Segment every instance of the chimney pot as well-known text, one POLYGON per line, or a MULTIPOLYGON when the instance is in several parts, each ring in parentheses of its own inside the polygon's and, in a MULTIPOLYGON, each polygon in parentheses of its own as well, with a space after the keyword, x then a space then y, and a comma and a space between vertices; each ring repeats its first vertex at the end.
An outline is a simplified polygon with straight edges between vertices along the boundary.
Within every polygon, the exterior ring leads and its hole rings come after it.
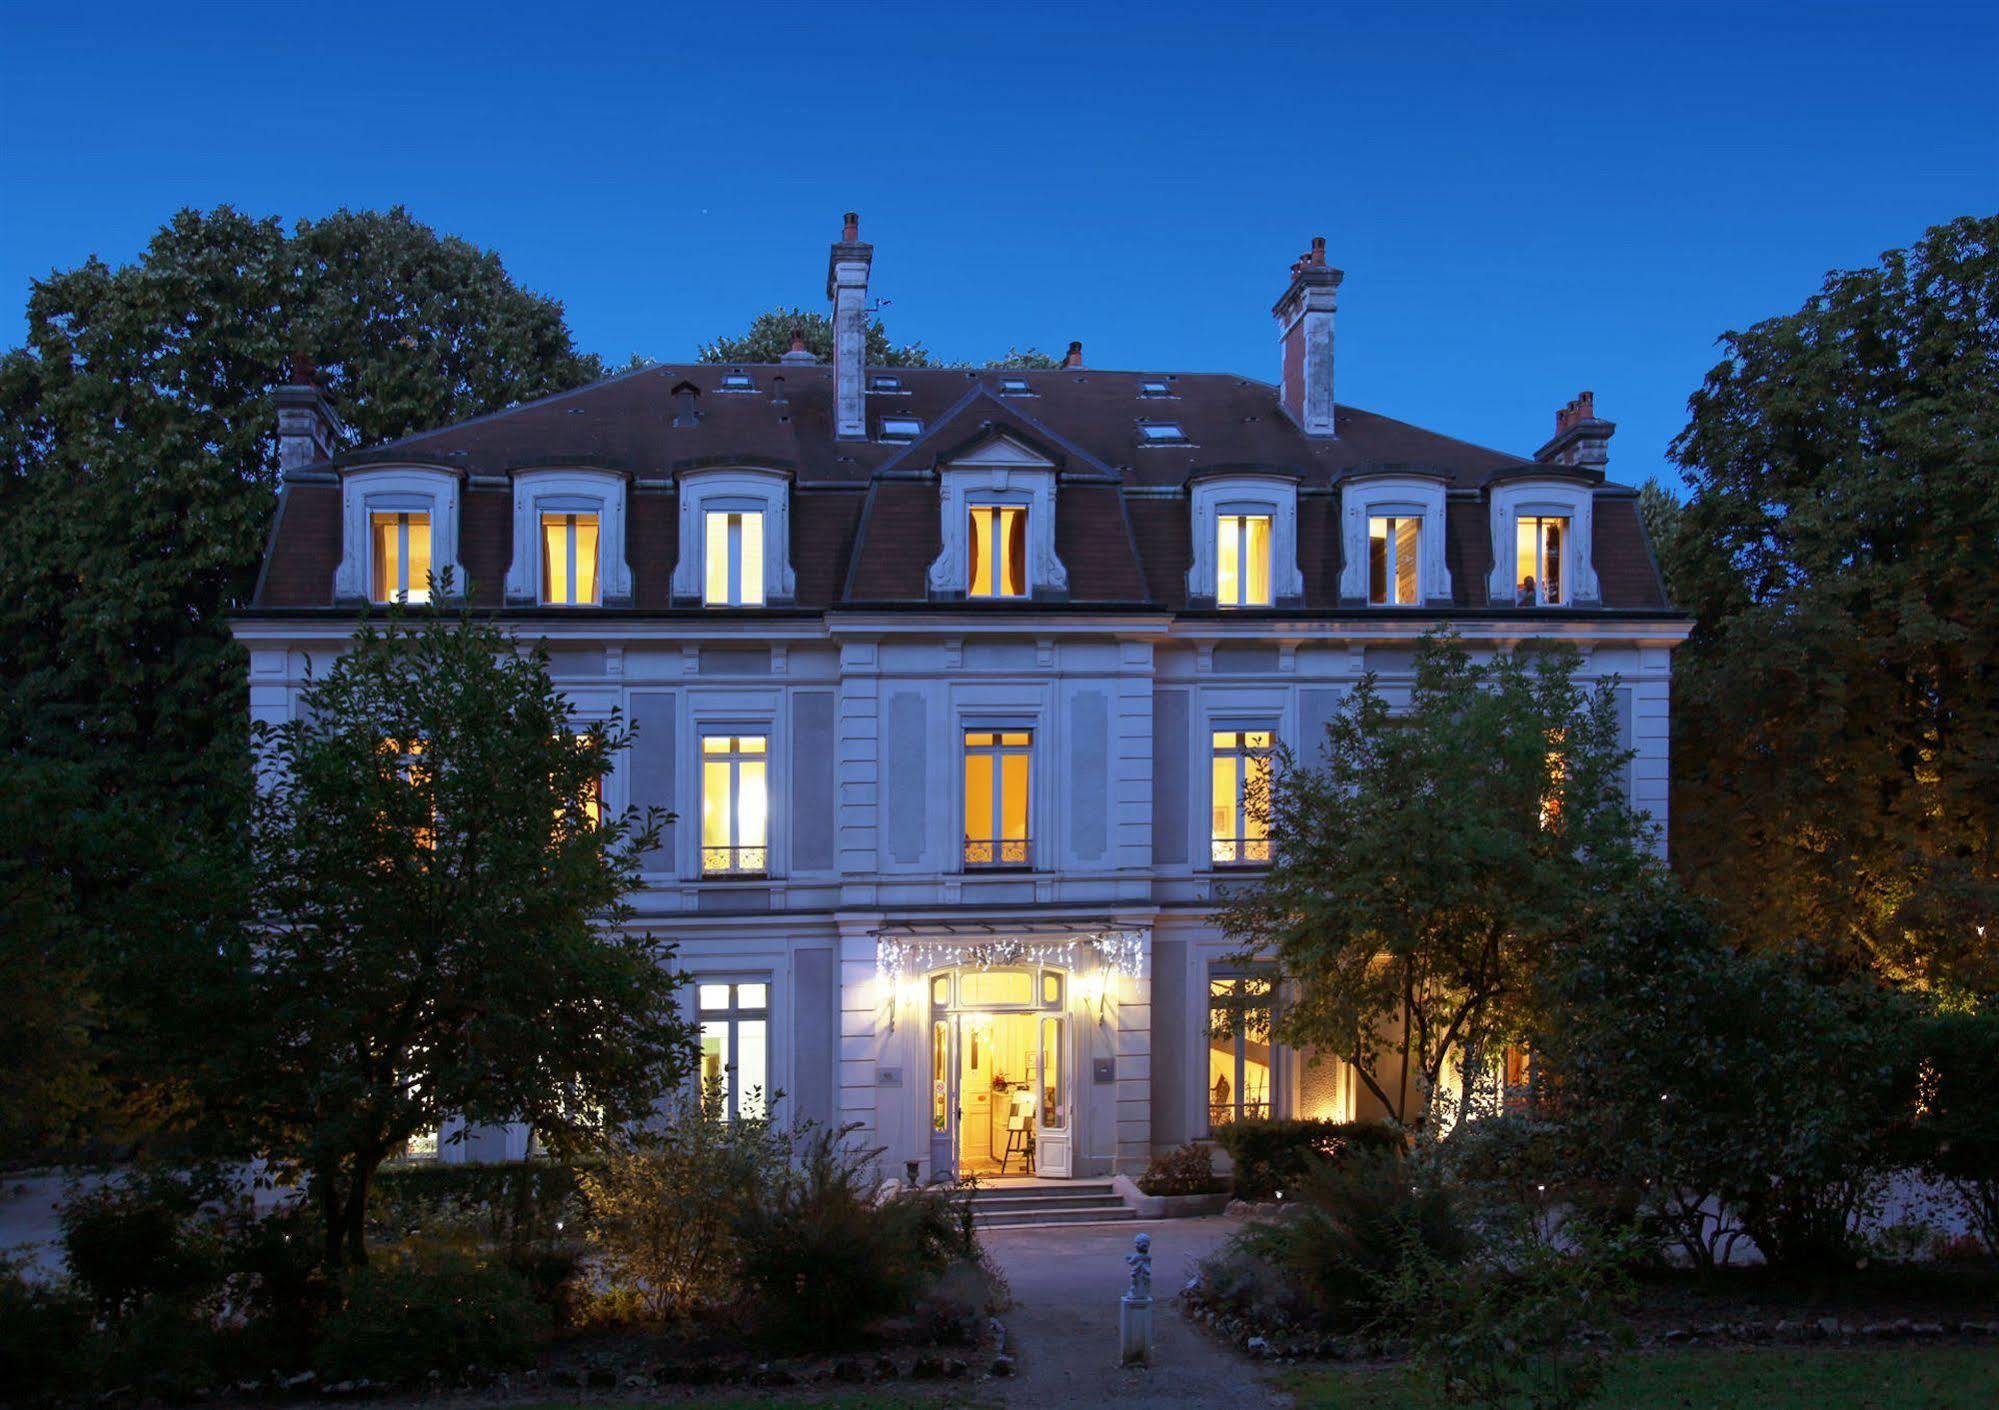
POLYGON ((1583 390, 1557 411, 1555 436, 1535 454, 1535 459, 1542 463, 1599 472, 1606 470, 1608 458, 1608 442, 1615 429, 1614 425, 1597 417, 1593 391, 1583 390))
POLYGON ((287 361, 286 372, 286 385, 317 387, 317 371, 314 361, 309 353, 302 349, 295 349, 290 355, 287 361))
POLYGON ((845 213, 842 239, 844 243, 854 243, 858 241, 858 214, 852 211, 845 213))
POLYGON ((1064 367, 1079 368, 1084 365, 1083 361, 1082 344, 1080 340, 1070 342, 1064 363, 1064 367))
POLYGON ((1334 392, 1334 315, 1343 272, 1327 266, 1325 237, 1313 237, 1307 250, 1290 265, 1290 283, 1272 311, 1279 327, 1281 405, 1289 417, 1310 436, 1336 435, 1334 392))

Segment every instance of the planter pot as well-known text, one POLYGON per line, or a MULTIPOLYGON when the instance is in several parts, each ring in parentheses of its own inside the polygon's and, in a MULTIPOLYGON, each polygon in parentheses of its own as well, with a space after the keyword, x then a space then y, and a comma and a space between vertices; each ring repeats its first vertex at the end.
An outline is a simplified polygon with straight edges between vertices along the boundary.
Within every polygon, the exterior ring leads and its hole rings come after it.
POLYGON ((1120 1174, 1113 1177, 1113 1187, 1141 1219, 1154 1219, 1207 1216, 1221 1213, 1229 1202, 1230 1194, 1226 1191, 1214 1193, 1183 1195, 1147 1195, 1128 1177, 1120 1174))

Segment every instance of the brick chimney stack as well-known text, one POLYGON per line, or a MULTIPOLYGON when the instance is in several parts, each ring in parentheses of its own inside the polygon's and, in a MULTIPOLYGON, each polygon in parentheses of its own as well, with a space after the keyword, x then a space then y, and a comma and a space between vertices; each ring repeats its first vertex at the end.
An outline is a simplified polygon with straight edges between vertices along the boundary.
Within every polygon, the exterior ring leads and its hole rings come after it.
POLYGON ((1063 366, 1067 368, 1080 368, 1084 366, 1082 347, 1081 341, 1072 341, 1069 345, 1064 361, 1063 366))
POLYGON ((285 383, 274 390, 277 418, 279 477, 281 484, 293 478, 301 468, 330 459, 348 437, 348 430, 316 383, 316 370, 310 357, 301 350, 288 359, 285 383))
POLYGON ((1541 463, 1602 474, 1606 470, 1608 459, 1608 443, 1616 428, 1615 424, 1596 416, 1593 392, 1585 390, 1556 412, 1556 435, 1537 451, 1534 458, 1541 463))
POLYGON ((816 364, 818 358, 807 349, 802 327, 793 326, 789 348, 779 359, 780 363, 788 365, 809 365, 816 364))
POLYGON ((826 291, 833 304, 835 395, 834 403, 836 436, 841 439, 866 439, 865 376, 868 282, 871 268, 872 246, 859 240, 857 213, 846 213, 841 240, 831 247, 826 291))
POLYGON ((1316 237, 1309 250, 1292 265, 1290 285, 1272 309, 1281 335, 1281 405, 1309 436, 1336 435, 1334 392, 1334 317, 1343 271, 1327 266, 1324 237, 1316 237))

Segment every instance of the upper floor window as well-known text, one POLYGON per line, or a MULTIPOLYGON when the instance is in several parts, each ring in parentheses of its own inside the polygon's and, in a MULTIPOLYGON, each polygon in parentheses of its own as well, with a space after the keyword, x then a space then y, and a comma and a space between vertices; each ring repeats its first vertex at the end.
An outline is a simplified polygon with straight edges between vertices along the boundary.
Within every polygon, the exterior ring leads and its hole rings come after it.
POLYGON ((701 807, 702 811, 701 868, 703 875, 764 874, 768 869, 768 737, 761 735, 717 734, 702 737, 701 807))
POLYGON ((730 1121, 763 1116, 769 1099, 769 985, 765 982, 715 982, 696 980, 697 1020, 699 1025, 702 1098, 711 1114, 730 1121))
POLYGON ((760 606, 765 602, 764 517, 762 512, 710 510, 705 514, 705 604, 711 606, 760 606))
POLYGON ((599 600, 599 516, 592 513, 544 513, 541 517, 543 547, 541 601, 549 605, 595 605, 599 600))
POLYGON ((1268 835, 1267 813, 1274 738, 1268 730, 1226 730, 1213 732, 1211 768, 1212 796, 1211 858, 1216 865, 1263 865, 1271 861, 1271 845, 1268 835))
POLYGON ((1013 598, 1027 595, 1027 547, 1028 509, 1024 506, 1000 505, 974 505, 969 512, 969 543, 970 581, 968 595, 974 598, 1013 598))
POLYGON ((1266 514, 1221 514, 1217 519, 1217 601, 1220 606, 1266 606, 1272 604, 1271 544, 1272 518, 1266 514))
POLYGON ((1516 605, 1565 605, 1567 585, 1565 563, 1569 539, 1569 519, 1565 516, 1521 515, 1516 522, 1516 605))
POLYGON ((372 553, 372 600, 379 603, 393 602, 422 603, 430 602, 431 546, 431 522, 429 512, 375 512, 371 513, 372 553))
POLYGON ((1029 803, 1032 733, 1024 730, 1000 731, 976 730, 964 734, 964 859, 967 867, 1024 867, 1030 864, 1029 803))
POLYGON ((1414 516, 1372 517, 1369 521, 1369 602, 1373 605, 1417 605, 1421 604, 1420 579, 1422 520, 1414 516))

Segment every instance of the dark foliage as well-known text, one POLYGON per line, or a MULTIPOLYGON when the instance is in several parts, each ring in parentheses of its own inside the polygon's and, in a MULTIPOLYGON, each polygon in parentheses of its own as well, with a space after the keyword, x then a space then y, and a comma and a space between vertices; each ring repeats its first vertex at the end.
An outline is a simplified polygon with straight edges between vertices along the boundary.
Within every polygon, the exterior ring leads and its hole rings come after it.
POLYGON ((500 1371, 529 1364, 549 1323, 548 1314, 525 1281, 506 1268, 460 1255, 433 1255, 359 1269, 349 1277, 344 1306, 327 1319, 316 1355, 318 1371, 332 1380, 359 1378, 398 1384, 421 1383, 433 1372, 453 1379, 470 1367, 500 1371))
POLYGON ((1266 1119, 1230 1123, 1216 1128, 1212 1137, 1231 1158, 1235 1193, 1244 1199, 1265 1200, 1293 1188, 1320 1162, 1340 1163, 1362 1152, 1383 1152, 1400 1155, 1406 1148, 1407 1138, 1396 1126, 1383 1122, 1342 1122, 1314 1119, 1266 1119))
POLYGON ((1229 1179, 1214 1172, 1212 1149, 1205 1144, 1189 1143, 1173 1150, 1156 1155, 1136 1183, 1143 1194, 1157 1196, 1197 1195, 1223 1192, 1231 1188, 1229 1179))

